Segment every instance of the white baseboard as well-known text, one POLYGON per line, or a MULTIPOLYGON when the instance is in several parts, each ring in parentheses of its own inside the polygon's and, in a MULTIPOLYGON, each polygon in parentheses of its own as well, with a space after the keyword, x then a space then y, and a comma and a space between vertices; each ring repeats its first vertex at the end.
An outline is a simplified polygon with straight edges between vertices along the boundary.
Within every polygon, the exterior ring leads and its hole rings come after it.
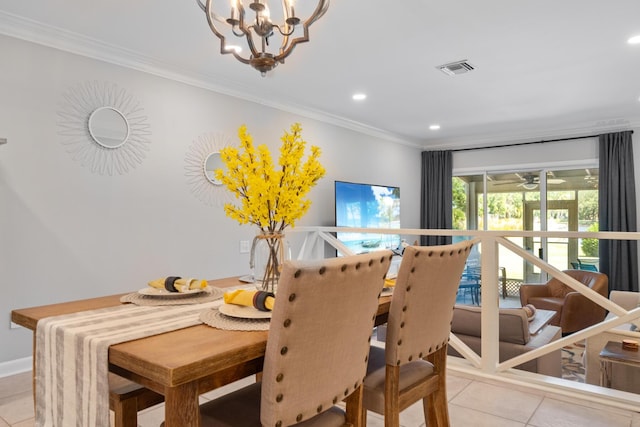
POLYGON ((32 363, 33 357, 26 357, 24 358, 18 359, 5 362, 0 362, 0 378, 9 376, 33 370, 32 369, 32 363))

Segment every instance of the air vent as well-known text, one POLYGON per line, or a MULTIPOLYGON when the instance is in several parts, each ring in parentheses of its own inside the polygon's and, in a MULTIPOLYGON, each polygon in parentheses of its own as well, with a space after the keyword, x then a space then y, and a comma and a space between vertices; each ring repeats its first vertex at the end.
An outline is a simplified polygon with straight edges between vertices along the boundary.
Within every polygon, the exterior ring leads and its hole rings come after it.
POLYGON ((464 60, 454 62, 438 66, 436 68, 448 75, 452 76, 466 73, 475 69, 475 67, 465 60, 464 60))

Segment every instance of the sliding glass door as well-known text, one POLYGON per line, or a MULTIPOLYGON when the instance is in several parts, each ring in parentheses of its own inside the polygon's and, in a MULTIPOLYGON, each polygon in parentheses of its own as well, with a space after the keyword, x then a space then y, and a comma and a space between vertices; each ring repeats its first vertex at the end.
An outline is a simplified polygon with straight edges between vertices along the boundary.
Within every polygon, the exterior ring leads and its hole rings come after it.
MULTIPOLYGON (((598 218, 597 176, 599 170, 592 168, 559 170, 529 170, 479 174, 454 177, 454 229, 557 231, 596 231, 598 218)), ((579 262, 597 263, 597 243, 575 239, 545 238, 512 238, 513 242, 560 269, 577 268, 579 262)), ((539 269, 504 248, 500 248, 499 258, 500 266, 506 270, 507 277, 514 280, 531 283, 545 281, 539 269)))

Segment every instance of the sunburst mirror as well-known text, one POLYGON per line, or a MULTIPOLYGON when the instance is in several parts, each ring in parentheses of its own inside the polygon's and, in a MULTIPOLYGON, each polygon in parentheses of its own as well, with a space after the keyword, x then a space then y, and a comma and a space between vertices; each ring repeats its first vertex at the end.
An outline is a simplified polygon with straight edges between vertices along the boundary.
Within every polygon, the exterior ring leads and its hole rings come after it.
POLYGON ((64 94, 58 117, 59 134, 63 136, 62 144, 67 147, 67 151, 73 159, 90 168, 92 172, 104 175, 123 174, 136 167, 145 158, 150 142, 148 138, 151 134, 144 111, 133 97, 115 84, 106 82, 86 82, 70 89, 64 94))
POLYGON ((230 145, 230 138, 222 134, 207 133, 199 136, 193 141, 188 150, 185 157, 185 166, 187 181, 193 194, 204 203, 208 205, 221 205, 230 199, 229 193, 219 180, 215 179, 215 171, 224 167, 224 164, 220 156, 220 150, 225 147, 230 145))

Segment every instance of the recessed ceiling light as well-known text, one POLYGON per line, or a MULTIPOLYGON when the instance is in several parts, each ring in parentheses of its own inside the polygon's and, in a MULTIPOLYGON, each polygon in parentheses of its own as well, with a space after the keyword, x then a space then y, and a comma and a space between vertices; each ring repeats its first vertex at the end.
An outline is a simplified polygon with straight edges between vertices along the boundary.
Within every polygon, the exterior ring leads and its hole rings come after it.
POLYGON ((440 129, 440 125, 436 124, 432 124, 434 125, 430 125, 429 128, 431 130, 438 130, 440 129))
POLYGON ((361 101, 366 99, 367 97, 367 95, 363 93, 357 93, 352 96, 353 101, 354 100, 357 101, 361 101))
POLYGON ((630 44, 640 44, 640 35, 637 35, 630 38, 629 38, 627 42, 630 44))

